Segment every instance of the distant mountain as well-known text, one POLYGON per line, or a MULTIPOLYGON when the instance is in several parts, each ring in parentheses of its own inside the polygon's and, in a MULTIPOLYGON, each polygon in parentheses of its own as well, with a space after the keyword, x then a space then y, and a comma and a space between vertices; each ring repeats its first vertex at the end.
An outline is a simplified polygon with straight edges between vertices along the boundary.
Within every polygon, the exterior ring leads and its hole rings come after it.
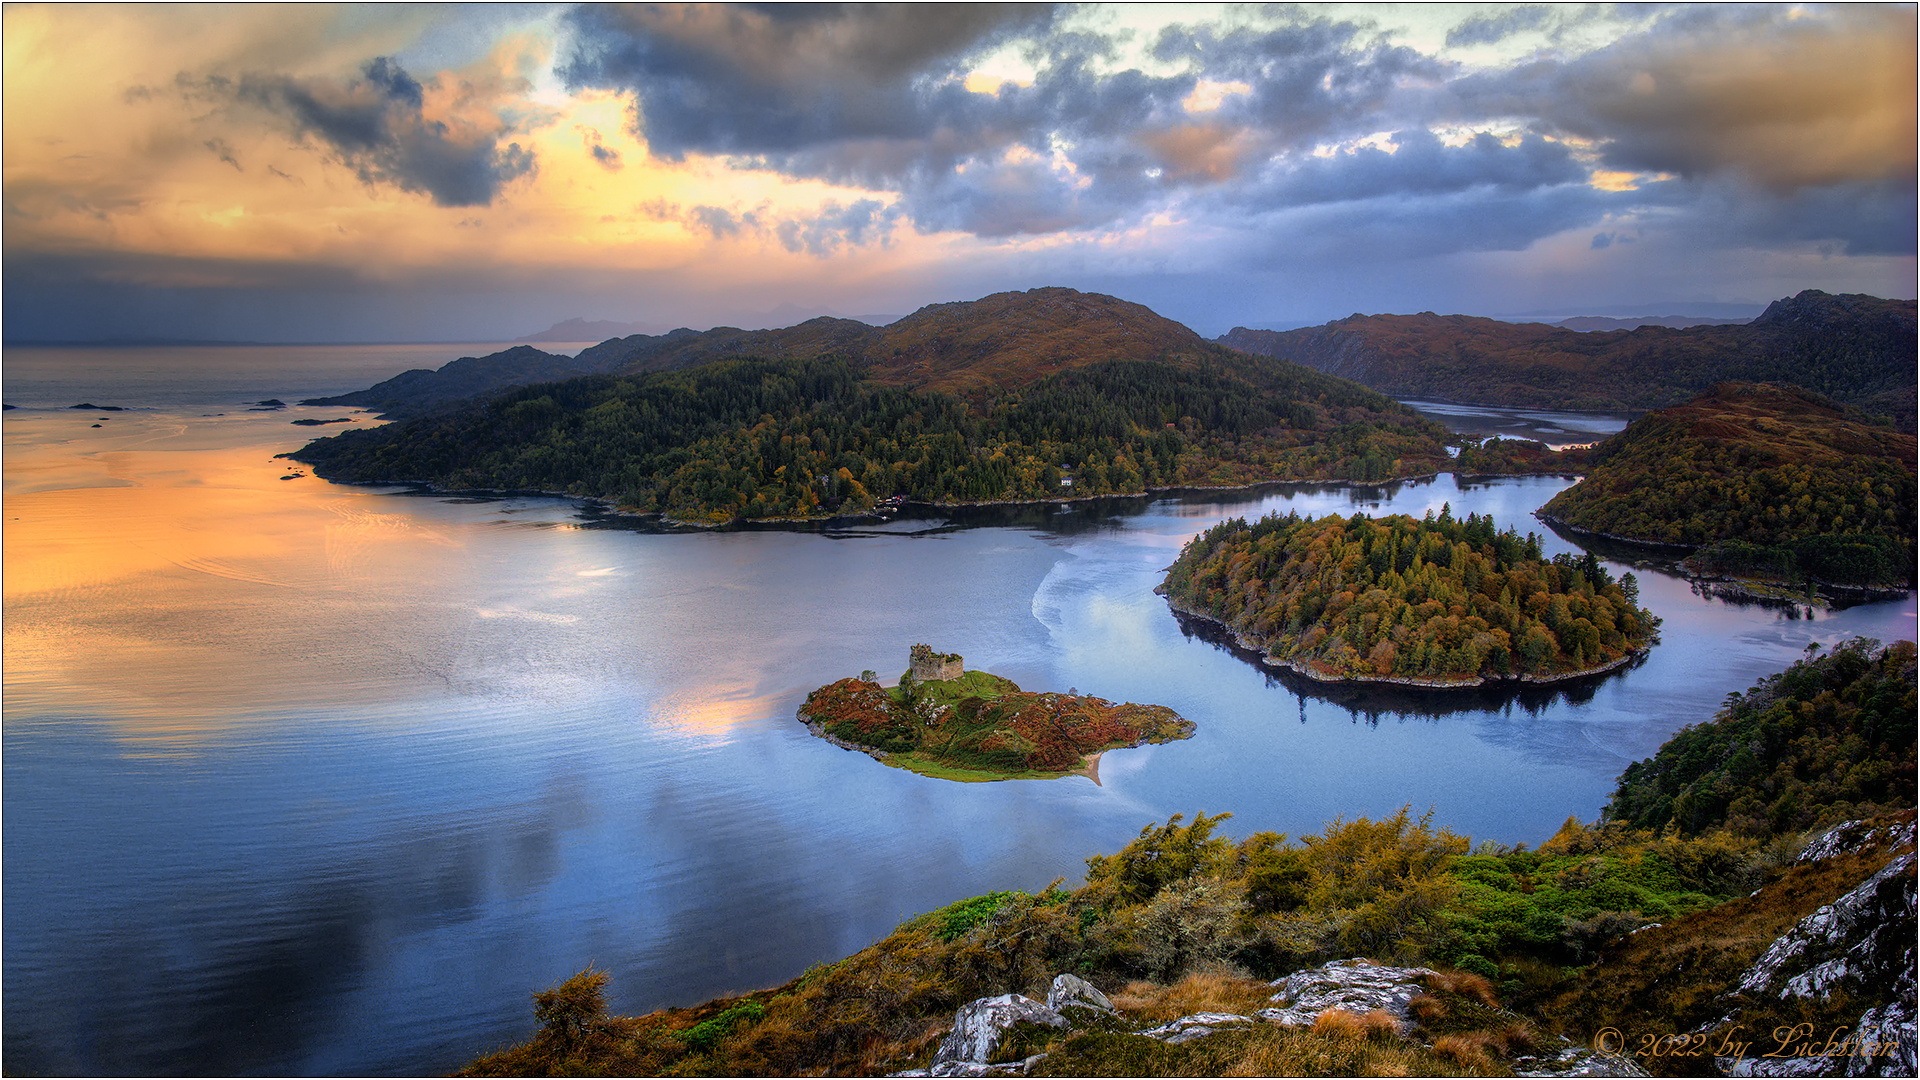
POLYGON ((1552 325, 1571 330, 1586 332, 1636 329, 1642 326, 1659 326, 1674 329, 1683 329, 1700 326, 1743 325, 1753 320, 1746 318, 1705 318, 1682 316, 1649 316, 1622 318, 1599 316, 1579 316, 1558 321, 1552 325))
POLYGON ((555 324, 547 330, 513 339, 517 343, 553 343, 598 342, 617 337, 661 332, 666 328, 658 324, 601 320, 588 320, 575 317, 555 324))
POLYGON ((1872 423, 1858 411, 1794 386, 1727 382, 1685 403, 1646 415, 1595 447, 1587 476, 1540 509, 1541 519, 1622 539, 1691 546, 1729 542, 1778 549, 1782 570, 1797 562, 1804 574, 1848 584, 1873 584, 1895 574, 1901 584, 1911 576, 1916 518, 1915 436, 1872 423), (1842 564, 1872 563, 1863 570, 1842 564))
POLYGON ((1649 325, 1630 330, 1595 332, 1458 315, 1356 315, 1321 326, 1282 332, 1235 329, 1218 340, 1233 348, 1292 361, 1359 382, 1394 397, 1513 407, 1635 411, 1677 404, 1723 380, 1764 381, 1801 386, 1912 426, 1915 415, 1915 303, 1854 294, 1836 295, 1810 290, 1772 303, 1761 316, 1744 325, 1696 326, 1685 330, 1649 325))

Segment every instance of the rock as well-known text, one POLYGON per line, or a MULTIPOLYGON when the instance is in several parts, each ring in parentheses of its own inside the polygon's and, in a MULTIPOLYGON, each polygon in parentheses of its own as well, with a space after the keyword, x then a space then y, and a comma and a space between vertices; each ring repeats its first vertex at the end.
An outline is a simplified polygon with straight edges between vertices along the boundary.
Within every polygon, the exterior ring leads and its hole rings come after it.
POLYGON ((956 1015, 952 1029, 936 1051, 931 1068, 931 1075, 986 1075, 982 1073, 953 1073, 940 1071, 941 1066, 952 1063, 970 1063, 985 1065, 996 1044, 1007 1031, 1023 1022, 1065 1028, 1069 1022, 1057 1011, 1022 995, 1010 993, 993 997, 978 999, 961 1008, 956 1015))
POLYGON ((1260 1010, 1258 1017, 1287 1027, 1312 1025, 1320 1013, 1332 1008, 1361 1015, 1377 1008, 1393 1016, 1403 1028, 1409 1024, 1409 1002, 1425 991, 1421 980, 1436 973, 1426 968, 1397 968, 1379 965, 1362 958, 1351 958, 1290 975, 1271 984, 1280 988, 1270 1000, 1281 1007, 1260 1010))
POLYGON ((1645 1077, 1649 1075, 1631 1059, 1620 1055, 1603 1052, 1562 1040, 1565 1045, 1553 1056, 1514 1059, 1514 1075, 1521 1077, 1645 1077))
POLYGON ((1115 1010, 1110 1000, 1101 992, 1085 980, 1072 974, 1061 974, 1056 977, 1049 991, 1046 1003, 1047 1007, 1063 1014, 1068 1007, 1081 1007, 1099 1010, 1114 1015, 1115 1010))
POLYGON ((1792 1058, 1718 1058, 1715 1063, 1729 1075, 1762 1076, 1838 1075, 1857 1076, 1912 1076, 1920 1074, 1920 1046, 1916 1046, 1916 939, 1920 934, 1920 905, 1917 901, 1912 824, 1862 832, 1859 822, 1849 822, 1811 844, 1801 861, 1811 861, 1889 841, 1902 849, 1887 866, 1838 899, 1807 916, 1768 947, 1729 995, 1751 999, 1826 998, 1841 990, 1856 1000, 1876 1001, 1831 1050, 1822 1041, 1819 1054, 1792 1058))
POLYGON ((1794 861, 1794 865, 1802 865, 1857 851, 1881 842, 1891 843, 1894 847, 1911 846, 1915 843, 1916 826, 1912 823, 1887 825, 1879 828, 1867 827, 1865 823, 1857 820, 1847 822, 1835 827, 1811 843, 1794 861))
POLYGON ((1236 1014, 1212 1013, 1201 1013, 1187 1016, 1139 1033, 1145 1036, 1170 1044, 1177 1045, 1210 1035, 1225 1029, 1251 1026, 1255 1022, 1252 1017, 1236 1014))

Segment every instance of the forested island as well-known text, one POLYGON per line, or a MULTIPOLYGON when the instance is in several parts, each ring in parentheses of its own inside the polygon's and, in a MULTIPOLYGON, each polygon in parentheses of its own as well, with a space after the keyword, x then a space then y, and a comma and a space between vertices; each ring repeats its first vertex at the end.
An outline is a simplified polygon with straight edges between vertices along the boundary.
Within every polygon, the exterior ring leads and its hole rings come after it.
POLYGON ((1115 703, 1087 695, 1025 692, 1008 679, 982 671, 968 671, 958 654, 938 654, 922 643, 910 650, 911 666, 894 688, 881 687, 871 671, 824 686, 810 693, 797 715, 815 734, 844 747, 866 752, 884 763, 939 778, 965 781, 1046 778, 1082 773, 1097 779, 1094 762, 1102 751, 1191 737, 1195 725, 1164 706, 1115 703))
POLYGON ((943 305, 897 358, 841 350, 800 357, 688 355, 686 368, 588 376, 499 392, 446 411, 313 442, 290 456, 335 481, 425 482, 439 488, 550 492, 603 499, 623 509, 696 524, 821 518, 862 513, 888 497, 932 503, 1029 501, 1120 494, 1183 486, 1240 486, 1269 481, 1379 481, 1432 474, 1447 466, 1447 431, 1401 404, 1346 380, 1210 344, 1136 306, 1056 289, 997 296, 969 305, 943 305), (1102 334, 1079 341, 1061 329, 1088 323, 1090 302, 1099 300, 1102 334))
POLYGON ((463 1075, 881 1075, 912 1068, 943 1074, 1098 1075, 1643 1075, 1707 1075, 1758 1061, 1800 1075, 1911 1075, 1916 648, 1857 639, 1792 665, 1628 770, 1605 813, 1592 823, 1573 818, 1536 847, 1473 840, 1411 812, 1329 821, 1318 835, 1220 835, 1225 812, 1149 824, 1121 851, 1089 858, 1083 886, 990 892, 908 919, 878 943, 770 989, 633 1018, 606 1014, 607 971, 591 968, 533 997, 537 1032, 525 1043, 475 1060, 463 1075), (1851 779, 1830 774, 1846 762, 1879 764, 1851 779))
POLYGON ((1705 577, 1738 577, 1803 586, 1810 582, 1858 588, 1902 588, 1912 586, 1916 519, 1916 441, 1913 435, 1879 424, 1853 409, 1797 387, 1728 382, 1680 405, 1644 416, 1593 449, 1586 477, 1537 511, 1542 520, 1620 539, 1697 548, 1687 568, 1705 577))
POLYGON ((1438 516, 1303 518, 1296 513, 1225 521, 1189 541, 1158 588, 1176 609, 1224 624, 1243 646, 1263 653, 1267 662, 1321 680, 1385 681, 1437 686, 1471 686, 1494 678, 1541 682, 1593 673, 1624 663, 1651 643, 1658 620, 1638 606, 1637 583, 1629 572, 1618 583, 1591 553, 1543 559, 1537 536, 1496 529, 1490 516, 1455 520, 1445 505, 1438 516))

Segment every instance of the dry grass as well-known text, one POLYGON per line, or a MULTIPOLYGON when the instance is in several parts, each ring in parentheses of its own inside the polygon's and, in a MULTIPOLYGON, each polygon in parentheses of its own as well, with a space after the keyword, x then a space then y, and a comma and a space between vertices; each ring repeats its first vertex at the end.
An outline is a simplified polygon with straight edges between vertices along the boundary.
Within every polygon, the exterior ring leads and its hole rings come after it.
POLYGON ((1132 981, 1110 998, 1116 1008, 1136 1022, 1165 1022, 1202 1012, 1250 1014, 1268 1006, 1274 990, 1267 983, 1234 973, 1222 971, 1204 971, 1187 975, 1171 985, 1162 985, 1147 981, 1132 981))
POLYGON ((1439 971, 1424 980, 1428 989, 1436 993, 1449 993, 1470 999, 1488 1007, 1498 1008, 1501 1004, 1490 980, 1476 973, 1461 971, 1439 971))
POLYGON ((1444 1001, 1430 994, 1422 994, 1413 998, 1409 1004, 1409 1012, 1414 1020, 1424 1025, 1431 1025, 1446 1018, 1450 1011, 1444 1001))
POLYGON ((1435 1041, 1431 1050, 1436 1057, 1462 1068, 1477 1071, 1489 1068, 1493 1061, 1488 1051, 1492 1038, 1483 1032, 1439 1036, 1435 1041))

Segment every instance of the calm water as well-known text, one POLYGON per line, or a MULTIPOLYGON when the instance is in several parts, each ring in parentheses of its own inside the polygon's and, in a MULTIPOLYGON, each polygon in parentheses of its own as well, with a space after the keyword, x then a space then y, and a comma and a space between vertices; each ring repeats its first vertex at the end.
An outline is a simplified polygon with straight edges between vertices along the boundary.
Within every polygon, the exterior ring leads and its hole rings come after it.
POLYGON ((1233 811, 1228 831, 1316 832, 1328 819, 1414 807, 1472 837, 1539 843, 1568 816, 1595 817, 1623 766, 1816 641, 1914 636, 1912 601, 1869 605, 1811 619, 1703 599, 1678 580, 1641 567, 1642 599, 1665 619, 1662 642, 1639 668, 1562 692, 1471 696, 1335 693, 1279 679, 1183 627, 1150 590, 1187 537, 1223 518, 1294 506, 1306 512, 1485 512, 1520 528, 1566 480, 1275 491, 932 517, 844 531, 665 534, 599 527, 563 500, 465 500, 291 479, 279 454, 312 434, 290 419, 346 415, 336 408, 249 413, 244 402, 336 393, 486 346, 325 349, 7 350, 5 419, 4 946, 4 1068, 11 1073, 413 1073, 446 1071, 532 1031, 529 995, 594 961, 612 971, 614 1007, 637 1012, 777 983, 871 943, 906 916, 995 888, 1039 889, 1173 813, 1233 811), (959 785, 892 770, 809 737, 792 714, 810 688, 865 668, 897 673, 920 640, 1022 683, 1170 705, 1200 726, 1191 741, 1106 754, 1099 779, 959 785), (80 401, 130 406, 124 413, 68 410, 80 401))

